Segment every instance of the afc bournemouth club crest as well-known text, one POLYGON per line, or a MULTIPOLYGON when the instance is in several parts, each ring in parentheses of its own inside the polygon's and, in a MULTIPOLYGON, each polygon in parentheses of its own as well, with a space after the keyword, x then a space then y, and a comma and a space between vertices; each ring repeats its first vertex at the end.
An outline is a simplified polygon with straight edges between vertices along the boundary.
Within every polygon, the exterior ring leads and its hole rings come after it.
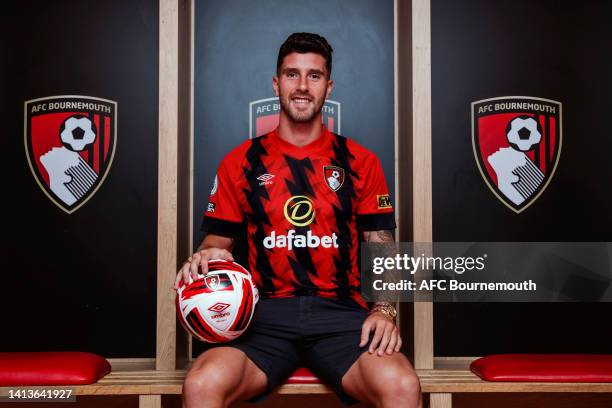
POLYGON ((507 96, 476 101, 472 103, 472 141, 475 158, 481 173, 490 189, 504 204, 517 213, 521 212, 537 199, 546 188, 554 173, 559 160, 562 142, 562 106, 560 102, 542 98, 515 96, 507 96))
POLYGON ((210 290, 214 292, 219 291, 223 291, 232 290, 233 288, 231 280, 227 274, 211 274, 205 276, 204 281, 206 285, 210 290))
POLYGON ((116 146, 117 105, 115 101, 85 96, 63 95, 36 99, 25 102, 25 119, 24 132, 26 153, 30 168, 38 184, 51 201, 67 213, 73 213, 92 197, 103 182, 111 166, 116 146))
POLYGON ((344 169, 337 166, 333 166, 323 166, 324 174, 324 178, 327 185, 331 190, 335 192, 339 190, 344 183, 345 175, 344 169))
MULTIPOLYGON (((252 101, 249 105, 249 138, 252 138, 263 135, 273 130, 279 125, 280 103, 277 97, 270 98, 252 101)), ((335 133, 340 133, 341 117, 341 104, 338 102, 326 100, 322 108, 322 118, 323 122, 329 131, 335 133)))

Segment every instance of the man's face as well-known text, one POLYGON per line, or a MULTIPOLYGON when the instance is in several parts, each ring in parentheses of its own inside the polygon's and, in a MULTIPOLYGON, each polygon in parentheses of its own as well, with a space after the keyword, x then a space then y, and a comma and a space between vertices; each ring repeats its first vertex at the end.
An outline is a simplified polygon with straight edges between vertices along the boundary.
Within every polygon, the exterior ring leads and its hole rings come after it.
POLYGON ((273 85, 275 93, 279 98, 282 110, 294 121, 302 123, 311 121, 320 113, 325 100, 329 95, 333 87, 333 81, 329 77, 325 64, 325 59, 322 55, 314 53, 302 53, 293 52, 284 58, 279 74, 273 78, 273 85))

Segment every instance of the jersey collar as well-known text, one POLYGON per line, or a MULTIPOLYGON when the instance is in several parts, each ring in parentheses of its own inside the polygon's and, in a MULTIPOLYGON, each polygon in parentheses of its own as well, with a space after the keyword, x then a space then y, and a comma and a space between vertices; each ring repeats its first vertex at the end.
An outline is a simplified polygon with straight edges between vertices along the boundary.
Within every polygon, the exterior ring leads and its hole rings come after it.
POLYGON ((291 155, 293 157, 301 159, 319 150, 328 146, 328 143, 331 137, 331 134, 323 124, 320 136, 315 140, 304 146, 297 146, 290 143, 281 138, 278 131, 278 127, 271 132, 270 133, 270 139, 276 149, 283 153, 291 155))

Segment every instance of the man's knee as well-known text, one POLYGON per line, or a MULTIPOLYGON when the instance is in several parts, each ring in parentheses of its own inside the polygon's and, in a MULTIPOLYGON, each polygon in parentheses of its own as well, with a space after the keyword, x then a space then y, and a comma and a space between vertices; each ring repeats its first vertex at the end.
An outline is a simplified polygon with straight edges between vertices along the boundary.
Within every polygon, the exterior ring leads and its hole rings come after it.
POLYGON ((397 382, 394 386, 397 392, 401 395, 408 395, 412 396, 420 394, 421 390, 419 378, 417 376, 413 371, 402 372, 397 382))
POLYGON ((186 398, 200 396, 206 396, 207 399, 226 400, 232 389, 232 385, 235 381, 234 377, 229 379, 227 373, 212 364, 208 363, 196 368, 192 368, 187 374, 185 378, 183 392, 186 398))
POLYGON ((421 391, 419 379, 414 371, 407 368, 396 366, 384 371, 384 378, 382 382, 382 388, 379 395, 383 398, 400 399, 412 399, 419 395, 421 391))

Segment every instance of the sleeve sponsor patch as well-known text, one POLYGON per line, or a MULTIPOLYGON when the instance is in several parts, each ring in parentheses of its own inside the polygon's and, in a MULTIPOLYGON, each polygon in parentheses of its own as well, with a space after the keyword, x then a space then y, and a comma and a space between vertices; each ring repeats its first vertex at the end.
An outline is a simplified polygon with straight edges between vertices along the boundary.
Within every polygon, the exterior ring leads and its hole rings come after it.
POLYGON ((383 194, 385 195, 377 195, 378 207, 378 209, 385 209, 390 208, 392 207, 389 195, 387 194, 383 194))

